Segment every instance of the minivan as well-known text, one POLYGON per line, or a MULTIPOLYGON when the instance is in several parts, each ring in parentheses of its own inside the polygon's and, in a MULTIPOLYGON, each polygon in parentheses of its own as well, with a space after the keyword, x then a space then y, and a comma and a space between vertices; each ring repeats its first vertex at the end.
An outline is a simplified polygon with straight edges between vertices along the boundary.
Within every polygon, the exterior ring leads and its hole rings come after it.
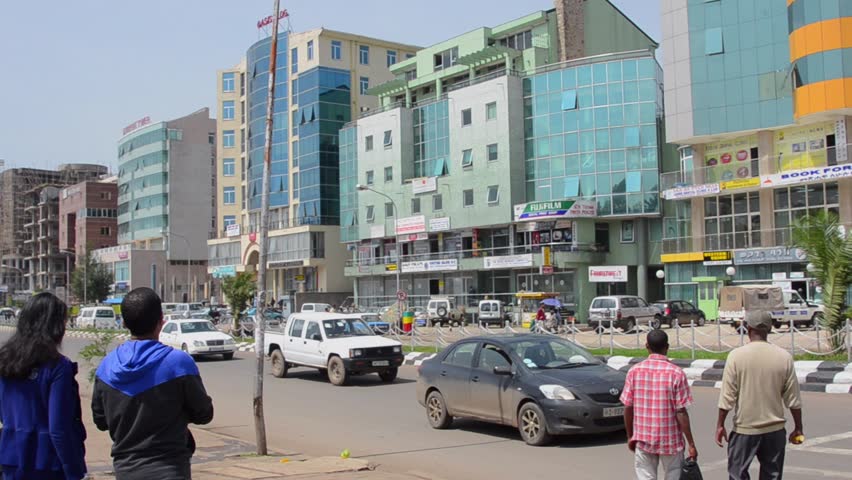
POLYGON ((637 325, 644 324, 656 329, 660 328, 662 321, 662 311, 657 307, 649 304, 643 299, 637 296, 617 295, 596 297, 592 302, 589 311, 589 326, 596 330, 600 328, 619 328, 626 332, 633 330, 637 325))
POLYGON ((109 307, 87 307, 81 309, 76 321, 76 327, 81 328, 112 329, 117 328, 115 311, 109 307))

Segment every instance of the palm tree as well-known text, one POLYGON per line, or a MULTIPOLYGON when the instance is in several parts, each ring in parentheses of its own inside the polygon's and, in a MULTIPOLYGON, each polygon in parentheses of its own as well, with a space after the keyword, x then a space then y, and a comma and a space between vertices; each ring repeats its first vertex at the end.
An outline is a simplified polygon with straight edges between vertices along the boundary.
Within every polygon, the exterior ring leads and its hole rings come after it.
POLYGON ((838 214, 822 211, 815 214, 802 217, 793 222, 792 245, 803 250, 809 263, 810 274, 822 288, 825 311, 821 321, 822 325, 832 332, 832 348, 838 348, 843 344, 845 337, 843 333, 845 322, 844 300, 847 289, 852 280, 852 237, 840 223, 838 214))

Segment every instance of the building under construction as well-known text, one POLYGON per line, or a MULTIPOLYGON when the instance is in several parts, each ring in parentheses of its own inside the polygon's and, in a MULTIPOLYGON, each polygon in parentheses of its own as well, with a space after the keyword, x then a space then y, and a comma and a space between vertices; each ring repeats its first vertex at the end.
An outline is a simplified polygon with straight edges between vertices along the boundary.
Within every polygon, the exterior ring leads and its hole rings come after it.
POLYGON ((59 250, 58 219, 59 190, 64 187, 88 180, 96 179, 108 173, 107 167, 93 164, 68 164, 59 166, 57 170, 47 170, 27 168, 8 169, 0 173, 0 223, 3 227, 0 232, 0 293, 6 294, 23 291, 51 290, 65 286, 67 262, 65 255, 59 250))

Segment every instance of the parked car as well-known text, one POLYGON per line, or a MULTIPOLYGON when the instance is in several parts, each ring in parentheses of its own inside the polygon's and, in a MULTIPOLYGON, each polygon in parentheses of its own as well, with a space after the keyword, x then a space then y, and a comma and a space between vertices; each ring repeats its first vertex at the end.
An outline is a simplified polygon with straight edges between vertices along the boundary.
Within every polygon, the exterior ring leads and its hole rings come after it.
POLYGON ((697 326, 704 326, 706 322, 706 316, 704 312, 696 307, 690 302, 679 300, 659 300, 652 303, 662 311, 661 325, 652 325, 655 329, 660 327, 663 323, 671 328, 675 327, 676 325, 687 326, 693 323, 697 326))
POLYGON ((86 307, 81 309, 76 321, 76 327, 81 328, 110 329, 116 329, 117 325, 115 311, 110 307, 86 307))
POLYGON ((431 297, 426 307, 427 315, 427 321, 432 324, 447 325, 458 325, 464 322, 464 314, 461 309, 457 308, 455 303, 450 297, 431 297))
POLYGON ((631 331, 638 325, 644 324, 650 326, 662 324, 662 312, 658 307, 650 305, 643 299, 637 296, 622 295, 597 297, 592 301, 589 311, 589 324, 593 329, 606 328, 619 328, 626 332, 631 331))
POLYGON ((766 311, 771 315, 774 329, 784 325, 789 325, 791 321, 797 326, 813 327, 824 315, 824 306, 808 302, 800 296, 798 292, 790 289, 786 290, 774 285, 739 285, 721 287, 719 294, 719 321, 723 323, 731 323, 733 327, 740 328, 744 319, 746 311, 766 311))
POLYGON ((209 320, 195 320, 170 318, 164 326, 159 337, 161 343, 183 351, 193 356, 222 355, 223 359, 228 360, 233 358, 236 347, 235 341, 231 336, 217 330, 209 320))
POLYGON ((285 332, 269 332, 265 337, 265 352, 271 359, 273 375, 280 378, 286 376, 289 368, 299 366, 317 368, 326 373, 331 383, 338 386, 345 385, 351 376, 378 373, 383 382, 390 383, 396 379, 399 367, 403 362, 402 346, 400 342, 376 335, 359 314, 315 313, 298 313, 290 316, 285 332))
POLYGON ((301 313, 321 312, 325 312, 331 308, 331 305, 326 303, 306 303, 301 306, 301 313))
POLYGON ((14 309, 6 307, 7 308, 0 308, 0 320, 7 321, 5 322, 10 322, 16 319, 16 313, 14 309))
POLYGON ((484 325, 495 324, 501 327, 508 322, 511 322, 511 316, 507 311, 506 306, 500 300, 481 300, 478 305, 478 321, 484 325))
POLYGON ((427 326, 427 319, 428 315, 425 307, 421 306, 415 306, 410 309, 414 314, 415 318, 415 322, 417 326, 427 326))
POLYGON ((545 445, 553 435, 613 432, 624 428, 624 406, 618 401, 627 375, 606 365, 580 346, 563 339, 542 335, 518 334, 510 336, 492 336, 467 338, 457 342, 432 359, 423 362, 418 371, 417 400, 425 408, 429 424, 436 429, 448 428, 455 417, 466 417, 516 427, 527 445, 545 445))
POLYGON ((383 321, 378 314, 370 313, 359 313, 358 316, 367 323, 368 326, 378 335, 383 335, 388 333, 390 329, 390 323, 383 321))

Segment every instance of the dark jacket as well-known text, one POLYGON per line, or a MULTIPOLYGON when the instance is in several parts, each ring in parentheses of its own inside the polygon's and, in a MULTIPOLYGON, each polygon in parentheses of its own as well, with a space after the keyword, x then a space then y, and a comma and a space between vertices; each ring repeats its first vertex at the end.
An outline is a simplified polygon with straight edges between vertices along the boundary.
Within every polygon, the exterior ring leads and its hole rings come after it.
POLYGON ((207 395, 195 363, 189 355, 153 340, 125 342, 105 357, 97 370, 92 405, 94 422, 100 430, 109 430, 113 442, 112 455, 117 478, 129 478, 136 475, 149 478, 163 466, 183 467, 188 465, 196 447, 187 424, 207 424, 213 419, 212 399, 207 395))
POLYGON ((78 383, 75 379, 77 365, 64 356, 58 360, 33 371, 29 379, 23 380, 0 378, 0 421, 2 425, 0 436, 0 465, 14 468, 26 478, 34 478, 53 471, 61 478, 78 480, 84 477, 86 473, 84 442, 87 436, 82 422, 78 383))

